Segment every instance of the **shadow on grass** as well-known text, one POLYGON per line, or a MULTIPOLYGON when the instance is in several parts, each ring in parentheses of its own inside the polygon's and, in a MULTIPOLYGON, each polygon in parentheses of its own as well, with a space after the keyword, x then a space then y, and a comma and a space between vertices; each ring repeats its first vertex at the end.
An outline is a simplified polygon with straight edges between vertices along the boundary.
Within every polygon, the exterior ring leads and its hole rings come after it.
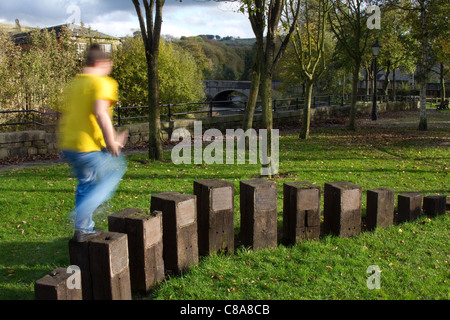
POLYGON ((59 238, 52 241, 34 241, 12 242, 4 242, 0 244, 1 251, 0 276, 0 300, 27 300, 34 299, 34 283, 38 280, 58 267, 69 267, 70 261, 68 250, 68 242, 69 238, 59 238))

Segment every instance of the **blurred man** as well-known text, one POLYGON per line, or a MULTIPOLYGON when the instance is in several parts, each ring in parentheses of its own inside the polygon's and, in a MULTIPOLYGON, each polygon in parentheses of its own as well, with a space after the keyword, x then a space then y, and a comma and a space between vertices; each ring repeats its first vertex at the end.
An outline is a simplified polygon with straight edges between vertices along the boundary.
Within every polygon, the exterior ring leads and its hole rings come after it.
POLYGON ((108 77, 112 70, 112 62, 109 56, 101 50, 99 46, 95 44, 89 48, 85 66, 82 72, 75 77, 67 87, 61 120, 59 124, 59 148, 72 167, 78 180, 75 198, 75 231, 73 239, 80 242, 91 236, 99 234, 101 230, 93 228, 95 224, 93 220, 94 211, 104 202, 111 198, 126 170, 126 160, 121 153, 128 137, 128 131, 117 133, 112 124, 112 108, 118 99, 118 86, 116 81, 108 77))

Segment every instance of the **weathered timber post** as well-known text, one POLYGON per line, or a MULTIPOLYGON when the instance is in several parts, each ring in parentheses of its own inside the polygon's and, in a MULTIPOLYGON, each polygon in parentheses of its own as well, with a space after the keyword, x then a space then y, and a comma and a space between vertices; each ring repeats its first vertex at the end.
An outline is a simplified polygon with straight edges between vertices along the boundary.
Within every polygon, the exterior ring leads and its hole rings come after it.
POLYGON ((361 230, 361 198, 362 188, 358 185, 344 181, 336 181, 338 182, 325 183, 324 188, 324 231, 327 235, 329 233, 343 237, 350 237, 359 234, 361 230))
POLYGON ((233 183, 219 179, 207 179, 205 180, 194 181, 194 193, 197 198, 198 241, 199 255, 205 255, 216 252, 225 251, 232 254, 234 250, 234 198, 235 192, 233 183))
POLYGON ((318 239, 320 235, 320 187, 308 182, 301 181, 303 182, 283 183, 283 239, 288 245, 306 239, 318 239))
POLYGON ((163 256, 165 269, 173 272, 177 274, 181 273, 192 265, 198 264, 199 257, 198 252, 197 218, 196 211, 196 195, 191 195, 181 194, 177 192, 165 192, 151 195, 151 211, 162 211, 163 235, 163 256))
POLYGON ((81 271, 83 298, 85 300, 131 300, 131 291, 128 254, 127 235, 122 233, 108 232, 102 232, 102 233, 87 240, 82 242, 69 241, 69 248, 71 264, 79 266, 81 271))
POLYGON ((128 247, 127 240, 127 235, 122 233, 108 232, 104 232, 99 236, 90 241, 89 249, 90 263, 90 267, 92 279, 93 296, 95 300, 131 300, 131 289, 129 269, 128 247))
POLYGON ((140 209, 128 208, 108 216, 109 231, 126 233, 128 237, 129 265, 130 271, 131 288, 133 292, 147 292, 157 284, 164 279, 163 245, 162 230, 162 212, 156 211, 151 214, 140 209))
POLYGON ((446 197, 442 195, 429 195, 424 197, 423 202, 423 212, 428 216, 434 217, 441 214, 445 214, 446 208, 446 197))
POLYGON ((269 248, 273 248, 277 246, 277 185, 265 179, 261 178, 259 179, 240 181, 240 200, 241 222, 240 238, 243 245, 252 247, 254 249, 269 248))
POLYGON ((368 230, 373 230, 377 227, 387 227, 393 225, 394 219, 394 197, 395 191, 390 189, 384 188, 379 188, 377 189, 367 190, 367 202, 366 221, 366 225, 368 230))
POLYGON ((81 274, 81 278, 82 296, 83 300, 93 300, 92 285, 92 279, 90 271, 89 246, 89 241, 77 242, 70 238, 69 243, 69 249, 70 261, 71 265, 76 265, 80 268, 81 274))
POLYGON ((403 222, 416 220, 419 216, 421 212, 422 202, 422 194, 415 192, 408 192, 410 193, 405 193, 398 195, 398 221, 403 222))
POLYGON ((57 268, 47 275, 35 282, 34 291, 36 300, 82 300, 81 277, 81 272, 77 269, 73 269, 74 273, 73 273, 67 268, 57 268), (71 283, 73 281, 76 283, 71 283))

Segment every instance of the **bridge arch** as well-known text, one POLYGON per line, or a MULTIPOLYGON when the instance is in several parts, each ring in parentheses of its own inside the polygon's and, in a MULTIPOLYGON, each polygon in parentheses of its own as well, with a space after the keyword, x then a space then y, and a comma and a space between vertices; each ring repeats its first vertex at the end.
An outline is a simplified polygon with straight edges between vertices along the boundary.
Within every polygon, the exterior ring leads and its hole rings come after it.
MULTIPOLYGON (((247 98, 250 95, 251 81, 245 81, 223 80, 204 80, 205 95, 209 101, 224 101, 232 97, 241 94, 247 98)), ((275 89, 281 82, 274 80, 272 83, 272 89, 275 89)))
POLYGON ((220 80, 204 80, 205 90, 205 94, 208 100, 220 101, 224 101, 235 95, 243 94, 247 97, 249 95, 251 83, 250 81, 242 81, 220 80))
POLYGON ((230 89, 231 90, 225 90, 218 93, 213 97, 211 97, 211 101, 230 101, 238 99, 236 98, 243 99, 247 99, 248 97, 248 95, 242 91, 230 89))

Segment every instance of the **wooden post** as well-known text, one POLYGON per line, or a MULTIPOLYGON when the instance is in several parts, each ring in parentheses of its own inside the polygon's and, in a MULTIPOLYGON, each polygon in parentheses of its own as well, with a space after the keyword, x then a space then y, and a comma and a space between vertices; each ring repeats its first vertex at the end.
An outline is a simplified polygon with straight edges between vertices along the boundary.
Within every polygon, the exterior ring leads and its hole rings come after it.
POLYGON ((81 271, 83 298, 85 300, 131 300, 131 291, 128 258, 128 254, 127 235, 122 233, 108 232, 104 232, 83 242, 69 241, 69 248, 71 264, 79 266, 81 271))
POLYGON ((34 286, 35 296, 37 300, 82 300, 81 279, 81 273, 79 269, 70 270, 67 268, 59 268, 52 271, 51 273, 36 281, 34 286))
POLYGON ((260 179, 240 181, 240 197, 241 227, 240 236, 242 243, 246 246, 250 246, 254 249, 269 248, 273 248, 277 246, 277 187, 275 183, 270 182, 266 179, 260 178, 260 179))
POLYGON ((324 232, 343 237, 350 237, 361 232, 361 196, 362 188, 355 184, 344 181, 336 181, 338 182, 325 183, 324 188, 324 232))
POLYGON ((181 194, 177 192, 165 192, 151 195, 151 211, 162 211, 163 235, 163 256, 165 269, 173 272, 177 274, 181 273, 192 265, 198 264, 199 257, 198 252, 197 215, 196 214, 196 196, 181 194))
POLYGON ((400 222, 411 221, 416 220, 419 216, 421 212, 422 202, 422 194, 415 192, 408 192, 410 193, 405 193, 398 195, 398 221, 400 222))
POLYGON ((83 300, 93 300, 92 285, 92 280, 90 270, 89 247, 89 240, 81 242, 77 242, 70 238, 69 243, 69 249, 70 261, 71 265, 77 265, 80 269, 81 274, 82 292, 82 296, 83 300))
POLYGON ((128 208, 108 216, 109 231, 115 232, 126 233, 128 237, 129 262, 130 274, 131 288, 133 292, 147 292, 158 283, 164 279, 163 245, 162 234, 162 212, 156 211, 151 214, 140 209, 128 208))
POLYGON ((229 253, 233 253, 234 249, 234 184, 220 179, 205 179, 207 180, 194 181, 194 193, 197 198, 198 239, 199 255, 205 255, 223 250, 229 253))
POLYGON ((373 230, 377 227, 387 227, 393 225, 394 217, 394 197, 395 191, 390 189, 384 188, 379 188, 377 189, 367 190, 367 203, 366 220, 367 230, 373 230))
POLYGON ((90 241, 89 250, 93 294, 94 300, 131 300, 131 289, 129 267, 127 235, 122 233, 110 232, 103 232, 100 236, 95 238, 90 241))
POLYGON ((320 187, 316 186, 311 183, 302 181, 303 182, 283 183, 283 236, 284 240, 288 245, 306 239, 318 239, 320 235, 320 187))
POLYGON ((442 195, 429 195, 424 197, 423 202, 423 210, 425 214, 429 216, 434 217, 441 214, 445 214, 446 208, 446 197, 442 195))

